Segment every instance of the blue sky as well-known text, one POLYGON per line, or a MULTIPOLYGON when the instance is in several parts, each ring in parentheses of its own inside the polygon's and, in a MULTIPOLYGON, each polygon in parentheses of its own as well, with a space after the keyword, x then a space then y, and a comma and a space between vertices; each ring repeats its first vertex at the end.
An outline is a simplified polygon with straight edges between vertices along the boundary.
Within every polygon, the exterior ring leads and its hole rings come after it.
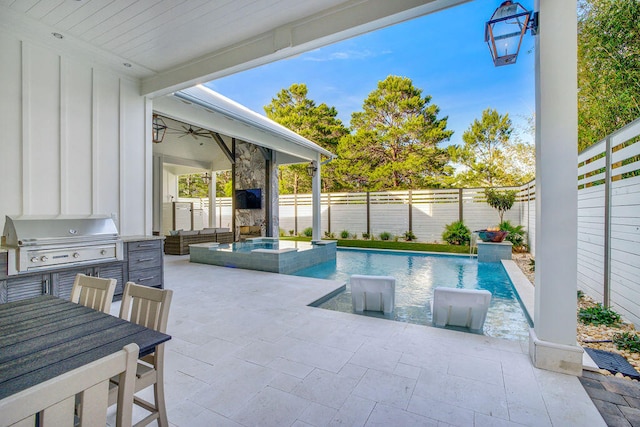
MULTIPOLYGON (((524 123, 524 117, 531 116, 535 108, 534 81, 534 38, 527 32, 516 65, 494 67, 484 37, 484 25, 502 0, 476 0, 466 4, 379 30, 296 56, 207 83, 210 88, 264 115, 264 108, 279 91, 296 83, 305 83, 309 89, 308 97, 316 102, 336 107, 340 119, 348 126, 353 112, 361 110, 364 99, 389 75, 398 75, 410 78, 415 86, 423 90, 423 95, 432 95, 431 101, 440 107, 440 118, 448 116, 448 128, 455 131, 450 143, 462 143, 462 135, 475 118, 480 118, 483 110, 490 107, 502 114, 509 113, 517 128, 524 123)), ((524 0, 520 3, 530 11, 533 7, 533 2, 524 0)))

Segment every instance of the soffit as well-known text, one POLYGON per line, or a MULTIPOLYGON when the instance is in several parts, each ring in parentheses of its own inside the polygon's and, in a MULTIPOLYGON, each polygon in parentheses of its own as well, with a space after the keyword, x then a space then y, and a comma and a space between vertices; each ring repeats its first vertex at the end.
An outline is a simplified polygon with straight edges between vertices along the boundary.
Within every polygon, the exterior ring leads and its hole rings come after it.
POLYGON ((464 0, 324 0, 303 1, 295 0, 83 0, 0 0, 0 27, 24 35, 27 40, 35 40, 110 66, 121 73, 142 79, 143 94, 155 96, 165 94, 254 66, 286 57, 349 37, 468 1, 464 0), (63 34, 64 40, 53 39, 52 32, 63 34), (132 64, 130 68, 123 67, 123 63, 132 64))
MULTIPOLYGON (((305 138, 269 119, 203 86, 196 86, 154 100, 154 112, 162 116, 194 126, 216 132, 227 138, 234 138, 273 150, 281 155, 277 160, 279 164, 304 162, 317 159, 321 155, 328 157, 335 157, 332 153, 305 138)), ((184 136, 181 141, 195 146, 194 142, 190 136, 184 136)), ((222 155, 217 150, 215 155, 222 155)))

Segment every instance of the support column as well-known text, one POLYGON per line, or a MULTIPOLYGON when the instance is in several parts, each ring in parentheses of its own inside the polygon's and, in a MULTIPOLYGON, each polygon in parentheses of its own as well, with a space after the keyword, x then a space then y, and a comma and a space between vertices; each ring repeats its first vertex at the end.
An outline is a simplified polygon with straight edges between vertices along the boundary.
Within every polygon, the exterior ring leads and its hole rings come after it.
POLYGON ((320 156, 317 154, 315 161, 317 168, 316 174, 312 178, 312 227, 313 231, 312 236, 312 241, 321 241, 321 167, 320 156))
POLYGON ((208 190, 209 203, 208 216, 209 221, 207 227, 211 228, 215 228, 218 222, 216 216, 216 186, 217 176, 216 172, 209 171, 211 178, 208 190))
POLYGON ((576 343, 577 268, 577 0, 536 0, 536 8, 539 12, 540 27, 536 40, 536 221, 536 264, 534 326, 530 333, 530 355, 535 366, 540 368, 569 374, 580 375, 582 371, 582 349, 576 343))

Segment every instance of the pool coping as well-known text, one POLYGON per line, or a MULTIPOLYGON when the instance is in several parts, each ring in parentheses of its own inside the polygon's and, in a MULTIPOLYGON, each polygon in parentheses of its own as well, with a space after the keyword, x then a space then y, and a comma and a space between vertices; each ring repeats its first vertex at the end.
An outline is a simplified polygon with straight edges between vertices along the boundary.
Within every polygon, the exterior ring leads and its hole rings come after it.
POLYGON ((349 247, 345 247, 337 246, 337 250, 345 250, 368 251, 384 252, 399 253, 403 253, 422 254, 440 256, 468 257, 473 258, 477 258, 477 254, 466 254, 458 253, 442 252, 406 250, 391 249, 369 248, 349 247))
POLYGON ((515 289, 517 296, 521 303, 524 312, 531 326, 533 327, 533 317, 535 302, 535 290, 534 286, 518 266, 514 260, 501 260, 502 265, 515 289))

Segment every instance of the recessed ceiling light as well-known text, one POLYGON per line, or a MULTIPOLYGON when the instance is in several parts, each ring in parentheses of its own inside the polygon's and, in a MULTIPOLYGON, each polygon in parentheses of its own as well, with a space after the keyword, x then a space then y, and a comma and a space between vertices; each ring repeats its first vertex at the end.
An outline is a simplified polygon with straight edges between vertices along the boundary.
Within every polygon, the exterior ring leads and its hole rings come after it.
POLYGON ((61 34, 56 32, 53 32, 52 34, 55 38, 62 39, 65 37, 61 34))
POLYGON ((132 66, 132 64, 128 63, 124 62, 126 63, 123 63, 124 66, 128 68, 131 68, 132 66))

